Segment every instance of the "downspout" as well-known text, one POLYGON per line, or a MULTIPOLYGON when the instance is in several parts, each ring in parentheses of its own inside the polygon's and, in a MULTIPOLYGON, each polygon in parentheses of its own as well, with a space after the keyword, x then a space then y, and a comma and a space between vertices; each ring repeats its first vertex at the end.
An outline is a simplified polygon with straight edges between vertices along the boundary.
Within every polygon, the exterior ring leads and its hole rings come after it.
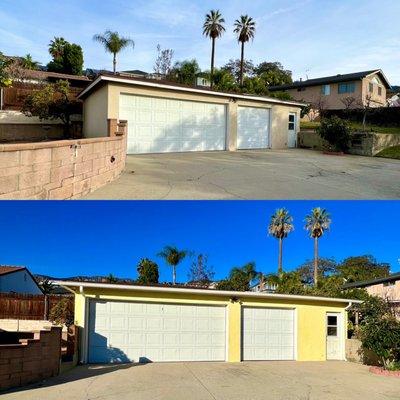
POLYGON ((348 361, 346 355, 346 349, 347 331, 348 313, 349 309, 353 306, 353 302, 351 301, 350 300, 348 304, 345 308, 346 313, 345 316, 346 321, 345 332, 345 341, 343 346, 344 360, 347 361, 348 361))

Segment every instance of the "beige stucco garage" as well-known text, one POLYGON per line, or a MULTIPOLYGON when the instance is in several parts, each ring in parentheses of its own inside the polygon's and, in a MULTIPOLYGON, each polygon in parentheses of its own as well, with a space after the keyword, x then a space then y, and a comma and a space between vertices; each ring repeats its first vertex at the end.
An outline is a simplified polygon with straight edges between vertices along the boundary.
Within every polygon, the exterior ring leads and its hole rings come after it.
POLYGON ((121 77, 117 75, 101 75, 78 96, 84 101, 84 137, 108 136, 114 123, 119 120, 128 120, 127 149, 128 154, 223 150, 281 148, 295 147, 299 128, 300 111, 303 103, 284 101, 275 98, 227 93, 173 84, 159 81, 121 77))

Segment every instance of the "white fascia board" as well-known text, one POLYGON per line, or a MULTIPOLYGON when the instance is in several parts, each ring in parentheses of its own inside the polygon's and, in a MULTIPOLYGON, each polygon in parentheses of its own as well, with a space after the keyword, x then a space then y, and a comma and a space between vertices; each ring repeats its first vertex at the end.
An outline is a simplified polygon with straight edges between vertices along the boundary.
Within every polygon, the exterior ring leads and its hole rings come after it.
POLYGON ((110 284, 89 282, 65 281, 56 280, 52 281, 52 284, 68 288, 77 288, 78 292, 82 286, 82 288, 104 289, 152 292, 158 292, 182 294, 193 294, 217 296, 234 297, 260 298, 273 299, 299 300, 314 301, 320 301, 342 303, 342 304, 349 303, 358 304, 363 302, 359 300, 310 296, 295 295, 277 294, 273 293, 247 292, 202 289, 180 288, 169 287, 149 286, 110 284))
POLYGON ((169 90, 173 90, 213 96, 255 101, 288 105, 299 107, 303 107, 307 105, 307 103, 303 103, 291 101, 282 100, 271 98, 235 94, 213 91, 209 91, 201 89, 168 85, 152 82, 148 82, 117 77, 105 76, 100 75, 86 88, 76 97, 80 98, 102 81, 106 81, 149 87, 169 90))

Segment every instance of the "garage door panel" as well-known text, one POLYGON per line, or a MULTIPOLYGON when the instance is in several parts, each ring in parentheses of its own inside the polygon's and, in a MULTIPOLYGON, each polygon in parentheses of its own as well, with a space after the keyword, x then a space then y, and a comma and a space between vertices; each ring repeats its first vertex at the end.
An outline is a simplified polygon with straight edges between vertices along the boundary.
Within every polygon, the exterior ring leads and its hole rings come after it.
POLYGON ((145 303, 101 302, 92 301, 90 307, 89 334, 89 362, 116 362, 120 360, 138 362, 141 358, 153 361, 178 361, 182 360, 213 361, 225 361, 225 345, 226 339, 225 322, 225 307, 145 303))
POLYGON ((290 309, 258 308, 244 307, 242 320, 243 322, 243 337, 242 342, 243 360, 294 360, 294 332, 294 310, 290 309))
POLYGON ((207 103, 129 95, 120 95, 120 119, 128 120, 128 153, 178 152, 183 151, 225 150, 226 125, 226 105, 207 103))
POLYGON ((238 121, 237 144, 238 149, 244 149, 269 148, 269 123, 270 113, 269 109, 250 107, 242 107, 238 106, 238 121))

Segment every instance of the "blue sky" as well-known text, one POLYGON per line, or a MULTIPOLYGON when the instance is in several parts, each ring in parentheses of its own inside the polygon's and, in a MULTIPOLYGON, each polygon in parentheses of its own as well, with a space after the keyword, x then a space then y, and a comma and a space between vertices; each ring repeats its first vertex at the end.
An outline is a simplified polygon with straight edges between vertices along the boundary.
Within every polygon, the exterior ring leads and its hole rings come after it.
POLYGON ((400 2, 396 0, 382 0, 378 2, 369 0, 255 0, 248 2, 241 0, 218 1, 156 0, 111 0, 103 2, 92 0, 73 0, 56 2, 49 0, 0 0, 0 50, 6 54, 21 55, 31 53, 34 58, 44 63, 49 61, 47 45, 53 36, 62 36, 83 46, 86 67, 111 69, 111 56, 104 53, 99 44, 92 42, 93 34, 102 32, 106 29, 118 30, 121 34, 130 36, 137 43, 134 50, 128 50, 121 55, 120 69, 143 69, 151 72, 154 62, 157 44, 175 50, 175 60, 196 57, 202 68, 209 68, 210 43, 202 34, 201 28, 205 13, 212 8, 220 9, 227 21, 227 32, 217 45, 216 63, 221 66, 230 58, 238 58, 239 47, 232 32, 233 21, 242 13, 247 13, 255 18, 257 23, 257 33, 254 42, 246 46, 246 57, 257 63, 264 60, 282 62, 286 68, 293 70, 295 78, 314 77, 379 68, 383 69, 392 84, 400 84, 400 2))
MULTIPOLYGON (((400 271, 400 234, 395 222, 400 220, 400 202, 324 201, 240 201, 126 202, 78 202, 2 202, 0 206, 0 264, 25 265, 33 272, 62 277, 74 275, 106 275, 111 272, 116 276, 136 278, 136 264, 143 257, 149 257, 160 264, 161 281, 171 280, 171 270, 156 256, 165 244, 172 244, 181 248, 207 254, 218 279, 225 277, 231 267, 242 265, 249 261, 255 261, 258 269, 266 273, 275 271, 277 263, 277 241, 265 233, 269 219, 276 208, 287 207, 294 217, 295 231, 284 241, 284 266, 286 270, 292 269, 313 256, 313 243, 303 228, 305 215, 315 206, 325 207, 331 213, 332 221, 331 229, 320 241, 320 254, 324 257, 333 257, 339 261, 350 255, 373 254, 379 261, 391 263, 392 272, 400 271)), ((190 260, 186 260, 178 269, 178 281, 186 281, 190 260)))

